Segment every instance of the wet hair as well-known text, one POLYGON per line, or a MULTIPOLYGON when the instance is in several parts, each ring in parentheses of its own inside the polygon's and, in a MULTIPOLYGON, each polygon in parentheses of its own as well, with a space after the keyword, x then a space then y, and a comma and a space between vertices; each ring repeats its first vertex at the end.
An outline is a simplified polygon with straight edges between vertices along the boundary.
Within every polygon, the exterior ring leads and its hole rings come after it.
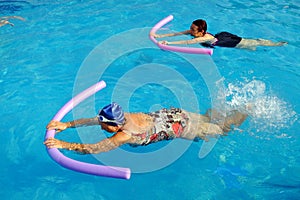
POLYGON ((192 24, 196 25, 198 27, 198 31, 201 32, 204 30, 204 35, 206 33, 207 29, 207 25, 206 21, 201 19, 198 19, 192 22, 192 24))

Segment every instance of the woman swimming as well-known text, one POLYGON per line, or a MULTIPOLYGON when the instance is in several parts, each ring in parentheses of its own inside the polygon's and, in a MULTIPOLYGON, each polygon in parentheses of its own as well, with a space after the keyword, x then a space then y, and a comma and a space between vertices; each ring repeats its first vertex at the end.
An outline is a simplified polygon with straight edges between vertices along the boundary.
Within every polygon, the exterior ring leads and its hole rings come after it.
POLYGON ((197 138, 207 140, 209 136, 213 136, 224 135, 232 129, 232 126, 239 126, 247 117, 247 115, 237 111, 232 111, 229 115, 224 117, 219 113, 213 110, 208 110, 206 114, 204 115, 188 112, 182 109, 176 108, 166 109, 162 109, 158 111, 149 113, 124 113, 120 105, 116 103, 111 103, 103 108, 96 117, 76 120, 68 122, 51 121, 47 126, 47 130, 56 130, 56 133, 64 130, 68 128, 80 127, 81 126, 100 125, 102 129, 110 133, 114 133, 113 136, 94 144, 89 144, 71 143, 53 138, 49 138, 43 143, 49 148, 60 148, 88 154, 92 154, 110 151, 124 144, 129 144, 135 146, 141 146, 164 140, 169 140, 179 138, 193 140, 197 138))
POLYGON ((199 43, 206 47, 214 48, 215 46, 235 48, 243 48, 252 50, 256 50, 256 46, 282 46, 288 42, 274 42, 270 40, 260 39, 251 39, 243 38, 228 32, 221 32, 214 35, 207 32, 207 24, 205 20, 200 19, 193 21, 191 25, 189 30, 184 31, 175 33, 164 34, 158 35, 160 34, 153 34, 151 33, 153 37, 159 38, 191 34, 194 38, 190 40, 172 41, 160 41, 161 44, 169 45, 170 44, 192 44, 199 43))

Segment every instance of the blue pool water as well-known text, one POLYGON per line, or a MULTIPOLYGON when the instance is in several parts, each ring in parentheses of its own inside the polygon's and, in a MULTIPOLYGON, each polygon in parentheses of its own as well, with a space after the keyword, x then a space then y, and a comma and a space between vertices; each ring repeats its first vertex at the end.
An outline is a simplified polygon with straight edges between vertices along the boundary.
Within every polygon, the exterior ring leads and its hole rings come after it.
MULTIPOLYGON (((143 1, 139 0, 113 1, 33 1, 0 1, 0 16, 16 15, 24 17, 26 21, 10 20, 16 25, 0 27, 1 38, 0 91, 1 128, 0 197, 4 199, 189 199, 300 199, 300 144, 299 140, 300 86, 299 32, 300 4, 297 0, 231 1, 227 0, 217 3, 188 1, 143 1), (237 130, 218 140, 208 154, 201 159, 202 141, 195 142, 181 141, 163 142, 144 147, 133 148, 126 145, 114 152, 92 156, 63 151, 67 156, 79 160, 99 164, 106 164, 132 168, 133 173, 130 180, 113 179, 77 173, 59 166, 48 155, 43 143, 46 125, 58 110, 75 94, 100 80, 105 80, 108 86, 67 115, 64 120, 94 116, 99 108, 113 100, 121 103, 126 111, 135 112, 141 111, 146 112, 161 108, 174 106, 201 113, 212 106, 219 108, 241 108, 249 101, 253 108, 247 121, 237 130), (186 30, 192 21, 198 18, 206 19, 211 33, 225 30, 245 37, 270 39, 276 41, 288 41, 288 46, 268 48, 261 47, 254 51, 220 48, 216 48, 212 57, 201 55, 184 55, 159 50, 146 36, 153 24, 170 14, 175 18, 161 32, 186 30)), ((63 132, 56 137, 69 141, 96 142, 106 136, 97 126, 63 132)))

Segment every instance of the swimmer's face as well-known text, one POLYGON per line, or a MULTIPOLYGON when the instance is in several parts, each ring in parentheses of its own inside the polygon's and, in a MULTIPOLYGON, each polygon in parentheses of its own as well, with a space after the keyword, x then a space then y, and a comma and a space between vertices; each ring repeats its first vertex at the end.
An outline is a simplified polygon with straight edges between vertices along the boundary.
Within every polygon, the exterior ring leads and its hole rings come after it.
POLYGON ((199 27, 194 24, 193 23, 190 27, 190 34, 195 37, 203 37, 204 36, 203 32, 204 33, 203 29, 202 31, 199 31, 199 27))
POLYGON ((119 126, 115 126, 109 125, 106 123, 100 122, 101 129, 106 131, 110 133, 114 133, 118 131, 120 128, 119 126))

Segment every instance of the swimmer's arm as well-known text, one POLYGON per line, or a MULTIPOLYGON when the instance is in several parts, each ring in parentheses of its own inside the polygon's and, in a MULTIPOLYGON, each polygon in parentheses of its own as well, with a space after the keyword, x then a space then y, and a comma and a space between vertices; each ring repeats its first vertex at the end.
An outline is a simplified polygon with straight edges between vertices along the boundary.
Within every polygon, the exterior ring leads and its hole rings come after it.
POLYGON ((168 44, 166 45, 172 44, 170 45, 175 44, 194 44, 198 43, 211 42, 212 40, 211 38, 207 39, 208 38, 199 37, 198 38, 194 38, 190 40, 186 40, 174 41, 171 42, 167 41, 163 41, 160 43, 164 44, 168 44))
POLYGON ((97 154, 103 152, 107 152, 116 148, 124 144, 129 142, 131 140, 131 136, 128 135, 122 132, 118 132, 113 136, 109 138, 103 140, 99 142, 94 144, 90 144, 72 143, 67 142, 55 139, 56 138, 49 138, 43 143, 49 148, 60 148, 74 151, 79 152, 85 154, 97 154))
POLYGON ((72 128, 86 126, 99 125, 99 122, 98 117, 95 117, 91 118, 86 118, 70 121, 65 123, 69 124, 68 125, 68 128, 72 128))
POLYGON ((186 31, 172 33, 164 34, 156 34, 150 33, 150 35, 156 38, 171 37, 173 36, 184 35, 190 34, 190 30, 184 30, 186 31))
POLYGON ((56 133, 60 132, 68 128, 72 128, 86 126, 99 125, 99 122, 97 117, 93 117, 95 118, 85 118, 72 121, 66 122, 54 121, 56 120, 50 121, 50 123, 46 126, 47 130, 56 130, 56 133))

